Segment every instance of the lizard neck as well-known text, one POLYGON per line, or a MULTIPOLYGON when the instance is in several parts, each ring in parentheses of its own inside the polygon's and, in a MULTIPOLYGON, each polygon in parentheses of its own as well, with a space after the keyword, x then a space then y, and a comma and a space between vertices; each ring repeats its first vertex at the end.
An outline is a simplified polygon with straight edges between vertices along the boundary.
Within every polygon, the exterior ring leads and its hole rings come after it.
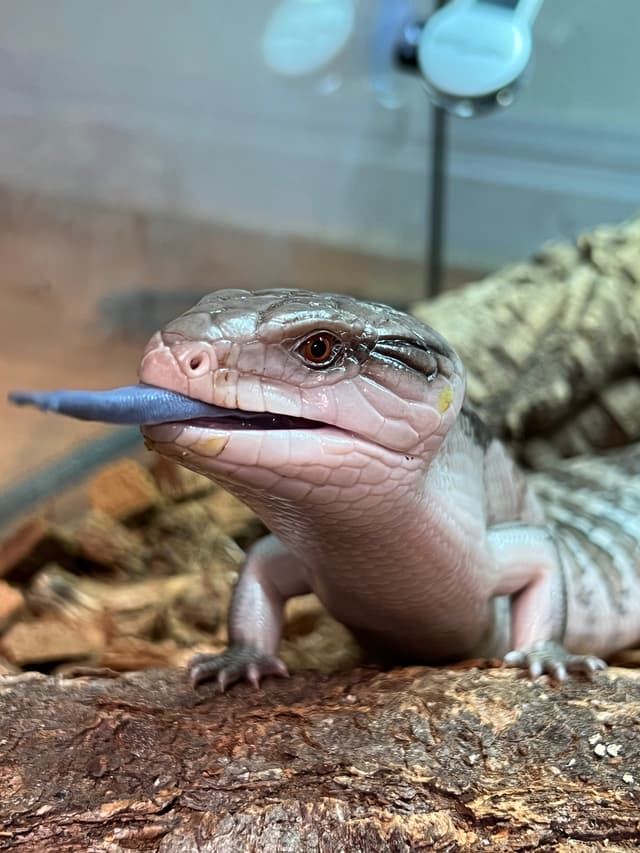
MULTIPOLYGON (((249 504, 305 567, 309 583, 333 616, 357 631, 377 634, 382 639, 404 637, 404 651, 409 654, 431 647, 438 658, 466 654, 478 644, 491 625, 491 599, 495 581, 486 538, 488 498, 485 487, 486 447, 477 442, 460 420, 428 458, 394 457, 392 462, 382 450, 377 458, 371 457, 358 483, 340 487, 332 476, 296 500, 232 484, 228 487, 249 504), (451 620, 452 609, 460 614, 458 620, 451 620)), ((493 469, 499 471, 499 457, 494 458, 493 469)), ((335 477, 343 477, 343 468, 338 468, 335 477)))

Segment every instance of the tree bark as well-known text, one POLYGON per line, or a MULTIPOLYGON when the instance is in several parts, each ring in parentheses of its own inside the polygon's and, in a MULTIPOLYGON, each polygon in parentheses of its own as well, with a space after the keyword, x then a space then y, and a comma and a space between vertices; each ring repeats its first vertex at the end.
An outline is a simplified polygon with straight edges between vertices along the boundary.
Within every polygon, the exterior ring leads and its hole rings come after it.
POLYGON ((435 327, 455 347, 467 369, 469 397, 496 433, 509 441, 518 454, 536 468, 546 457, 591 453, 640 441, 640 219, 612 227, 602 226, 577 238, 574 245, 564 242, 543 247, 531 261, 507 267, 476 283, 413 307, 416 316, 435 327))
POLYGON ((330 851, 564 850, 571 851, 636 849, 640 834, 640 679, 632 670, 613 669, 589 682, 577 680, 555 687, 544 678, 533 682, 513 670, 460 667, 453 669, 401 668, 386 672, 363 668, 330 676, 302 672, 287 680, 268 680, 259 692, 241 683, 222 696, 211 684, 193 692, 181 670, 158 670, 112 678, 55 679, 27 674, 0 680, 0 851, 143 851, 216 853, 330 851))

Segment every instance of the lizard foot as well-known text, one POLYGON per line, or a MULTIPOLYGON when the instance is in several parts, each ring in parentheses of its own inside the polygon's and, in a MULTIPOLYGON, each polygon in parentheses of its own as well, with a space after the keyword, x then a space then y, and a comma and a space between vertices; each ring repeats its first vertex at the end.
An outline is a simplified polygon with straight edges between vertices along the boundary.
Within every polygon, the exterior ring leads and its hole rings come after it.
POLYGON ((221 692, 225 691, 226 687, 242 679, 248 680, 254 687, 258 688, 262 677, 269 675, 285 677, 289 675, 286 665, 277 656, 264 654, 257 650, 247 646, 235 645, 230 647, 220 654, 200 654, 191 659, 188 665, 191 684, 194 688, 204 682, 216 679, 221 692))
POLYGON ((578 655, 569 653, 563 646, 552 641, 539 641, 524 648, 508 652, 504 658, 504 664, 509 667, 515 667, 527 670, 530 677, 535 678, 544 673, 548 674, 555 680, 561 682, 566 680, 569 673, 580 673, 590 676, 597 671, 607 668, 606 662, 592 655, 578 655))

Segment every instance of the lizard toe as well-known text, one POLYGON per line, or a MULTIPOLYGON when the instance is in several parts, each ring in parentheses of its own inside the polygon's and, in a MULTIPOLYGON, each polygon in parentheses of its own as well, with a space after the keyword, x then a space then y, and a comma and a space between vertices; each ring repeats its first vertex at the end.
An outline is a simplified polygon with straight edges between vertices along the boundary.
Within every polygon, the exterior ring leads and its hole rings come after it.
POLYGON ((606 662, 592 655, 585 655, 571 654, 561 645, 552 641, 539 641, 524 648, 510 651, 503 658, 504 666, 526 670, 530 678, 536 678, 543 674, 549 674, 553 680, 559 682, 566 681, 570 674, 583 674, 589 676, 607 667, 606 662))
POLYGON ((245 679, 257 688, 262 678, 269 675, 285 677, 289 675, 286 665, 277 656, 264 654, 257 650, 250 647, 236 645, 230 647, 220 654, 203 654, 197 655, 189 662, 188 667, 190 682, 194 688, 207 681, 216 680, 221 692, 236 682, 245 679))
POLYGON ((607 663, 603 660, 597 657, 589 655, 567 655, 566 666, 569 673, 581 673, 589 676, 593 674, 597 671, 603 670, 607 668, 607 663))

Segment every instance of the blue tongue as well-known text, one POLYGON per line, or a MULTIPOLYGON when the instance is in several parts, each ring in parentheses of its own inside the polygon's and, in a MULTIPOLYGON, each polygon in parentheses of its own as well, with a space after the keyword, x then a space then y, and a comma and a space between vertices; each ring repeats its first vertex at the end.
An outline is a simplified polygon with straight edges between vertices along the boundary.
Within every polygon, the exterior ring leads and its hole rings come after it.
POLYGON ((8 400, 17 405, 31 405, 43 411, 52 411, 79 419, 116 424, 150 425, 203 418, 218 418, 236 416, 250 417, 259 414, 212 405, 166 389, 140 383, 136 385, 101 391, 65 390, 37 392, 15 391, 9 393, 8 400))

